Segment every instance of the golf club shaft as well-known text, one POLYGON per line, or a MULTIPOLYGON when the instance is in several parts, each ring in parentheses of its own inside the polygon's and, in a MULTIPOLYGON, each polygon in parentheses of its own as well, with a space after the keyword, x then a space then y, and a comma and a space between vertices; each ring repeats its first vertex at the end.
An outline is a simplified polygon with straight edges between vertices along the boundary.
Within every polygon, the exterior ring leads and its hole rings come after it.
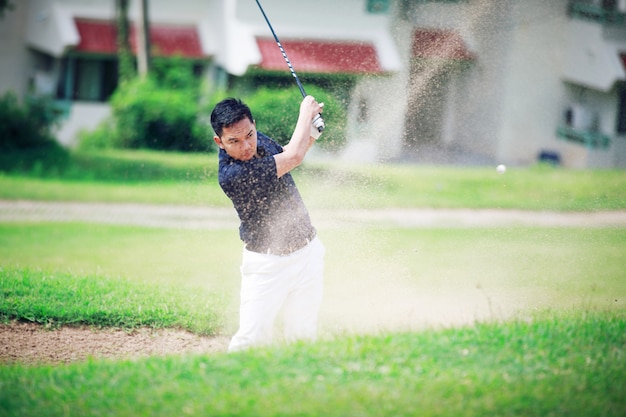
MULTIPOLYGON (((291 73, 294 78, 303 98, 307 95, 304 88, 293 67, 283 47, 270 22, 259 0, 255 0, 271 32, 281 52, 284 59, 288 66, 291 73)), ((320 113, 313 121, 314 126, 318 129, 319 133, 323 131, 325 126, 322 118, 320 113)))

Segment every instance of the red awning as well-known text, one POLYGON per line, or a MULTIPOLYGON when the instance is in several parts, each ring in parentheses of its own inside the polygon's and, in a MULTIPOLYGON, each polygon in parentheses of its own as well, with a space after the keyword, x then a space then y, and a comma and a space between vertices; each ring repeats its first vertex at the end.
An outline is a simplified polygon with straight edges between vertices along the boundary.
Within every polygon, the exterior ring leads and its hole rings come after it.
MULTIPOLYGON (((372 43, 341 41, 307 40, 288 40, 281 43, 289 58, 296 72, 323 73, 349 73, 353 74, 382 73, 383 71, 378 59, 376 49, 372 43)), ((262 38, 257 38, 257 42, 262 58, 259 67, 268 70, 274 70, 283 71, 287 69, 285 61, 274 39, 262 38)))
POLYGON ((433 29, 418 29, 413 32, 412 54, 414 58, 434 58, 456 60, 471 60, 475 59, 475 55, 470 51, 462 37, 456 31, 433 29))
POLYGON ((620 53, 620 58, 625 71, 626 71, 626 53, 622 53, 621 55, 620 53))
MULTIPOLYGON (((188 58, 205 58, 196 27, 191 26, 151 24, 150 31, 151 54, 157 56, 171 56, 178 55, 188 58)), ((117 53, 116 36, 117 31, 115 22, 99 20, 76 18, 75 23, 80 37, 80 41, 76 48, 77 51, 102 54, 113 54, 117 53)), ((135 25, 131 25, 130 32, 130 43, 132 51, 136 53, 136 30, 135 25)))

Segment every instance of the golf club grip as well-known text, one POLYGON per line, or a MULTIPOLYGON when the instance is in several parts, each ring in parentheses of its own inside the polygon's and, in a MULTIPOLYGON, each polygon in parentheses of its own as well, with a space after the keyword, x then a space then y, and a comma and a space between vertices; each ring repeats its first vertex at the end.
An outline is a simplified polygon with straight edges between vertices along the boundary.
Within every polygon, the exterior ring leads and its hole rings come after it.
POLYGON ((325 124, 320 112, 318 115, 313 119, 312 123, 313 125, 320 133, 324 131, 325 127, 325 124))

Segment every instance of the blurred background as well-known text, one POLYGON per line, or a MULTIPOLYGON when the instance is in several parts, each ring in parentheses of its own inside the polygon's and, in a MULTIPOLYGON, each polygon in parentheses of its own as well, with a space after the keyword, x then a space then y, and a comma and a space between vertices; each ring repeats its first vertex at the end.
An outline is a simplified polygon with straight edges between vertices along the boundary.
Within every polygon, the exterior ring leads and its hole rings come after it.
MULTIPOLYGON (((293 1, 263 0, 263 6, 307 92, 326 103, 327 133, 318 151, 319 156, 362 162, 397 161, 481 165, 499 163, 522 166, 544 161, 572 168, 626 168, 626 0, 344 0, 293 1)), ((210 152, 212 132, 206 120, 214 103, 229 94, 246 98, 263 130, 285 143, 294 124, 294 108, 284 109, 302 99, 290 72, 254 0, 1 0, 0 5, 0 92, 5 108, 36 104, 43 124, 51 123, 50 136, 64 147, 121 147, 210 152)))

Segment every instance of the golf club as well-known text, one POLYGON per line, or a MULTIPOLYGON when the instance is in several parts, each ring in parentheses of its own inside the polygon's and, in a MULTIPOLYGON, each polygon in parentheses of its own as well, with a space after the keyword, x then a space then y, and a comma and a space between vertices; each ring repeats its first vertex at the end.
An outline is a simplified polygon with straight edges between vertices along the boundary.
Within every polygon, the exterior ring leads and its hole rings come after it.
MULTIPOLYGON (((256 2, 271 32, 288 66, 291 73, 294 78, 301 93, 304 99, 307 95, 302 84, 295 71, 284 49, 271 24, 263 8, 258 0, 256 2)), ((320 113, 313 119, 313 125, 320 133, 325 129, 325 125, 320 113)))

